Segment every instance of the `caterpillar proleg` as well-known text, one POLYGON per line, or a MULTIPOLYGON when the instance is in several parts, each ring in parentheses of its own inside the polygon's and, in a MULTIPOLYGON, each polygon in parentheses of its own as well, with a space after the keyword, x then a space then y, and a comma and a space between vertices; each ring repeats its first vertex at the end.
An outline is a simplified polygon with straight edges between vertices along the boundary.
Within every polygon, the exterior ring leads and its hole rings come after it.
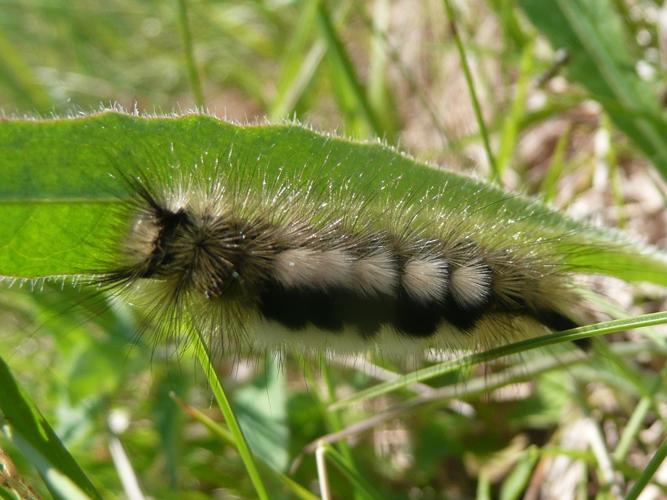
POLYGON ((205 334, 216 347, 231 352, 277 350, 357 352, 371 350, 397 355, 429 348, 478 350, 530 335, 577 326, 570 316, 577 298, 572 289, 569 268, 545 241, 535 241, 519 222, 501 217, 490 222, 476 215, 475 200, 459 210, 438 209, 448 194, 447 187, 429 190, 423 199, 404 198, 392 207, 382 192, 392 187, 369 179, 371 196, 364 196, 350 190, 345 182, 334 184, 325 178, 270 177, 258 167, 233 165, 218 157, 213 168, 169 166, 159 176, 145 173, 123 177, 134 197, 124 213, 125 237, 119 244, 120 265, 106 269, 95 279, 103 286, 141 297, 158 335, 172 335, 187 316, 189 327, 205 334))

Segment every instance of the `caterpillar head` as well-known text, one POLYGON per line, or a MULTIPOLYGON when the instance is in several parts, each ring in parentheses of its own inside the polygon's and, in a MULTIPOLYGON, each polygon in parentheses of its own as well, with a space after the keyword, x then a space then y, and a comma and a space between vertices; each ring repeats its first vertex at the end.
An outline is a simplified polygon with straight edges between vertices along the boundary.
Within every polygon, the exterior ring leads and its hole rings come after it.
POLYGON ((231 290, 238 281, 242 255, 238 250, 244 239, 242 227, 233 221, 222 217, 204 213, 195 214, 188 206, 173 210, 160 207, 143 212, 136 218, 127 242, 127 249, 134 263, 134 274, 138 278, 163 280, 170 283, 175 290, 192 292, 203 295, 208 299, 219 297, 231 290))

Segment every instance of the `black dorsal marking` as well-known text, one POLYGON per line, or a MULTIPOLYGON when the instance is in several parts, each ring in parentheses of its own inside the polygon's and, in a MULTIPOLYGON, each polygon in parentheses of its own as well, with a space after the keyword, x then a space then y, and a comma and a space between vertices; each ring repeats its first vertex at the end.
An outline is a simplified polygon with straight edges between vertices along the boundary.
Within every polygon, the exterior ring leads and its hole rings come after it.
POLYGON ((492 307, 494 302, 493 287, 493 274, 492 270, 488 265, 483 264, 489 277, 486 287, 485 293, 476 300, 472 302, 467 302, 456 296, 452 293, 450 288, 445 299, 442 311, 443 316, 446 321, 466 333, 470 332, 475 327, 478 322, 492 307))
POLYGON ((433 336, 437 331, 439 326, 442 321, 442 305, 436 301, 428 301, 416 300, 411 297, 401 288, 395 307, 395 312, 394 327, 401 333, 407 336, 421 338, 433 336))
POLYGON ((571 319, 560 313, 554 310, 541 309, 534 312, 533 315, 538 321, 549 328, 554 331, 560 331, 567 330, 578 327, 579 325, 571 319))
POLYGON ((338 332, 343 329, 343 319, 334 306, 334 300, 332 294, 323 290, 295 288, 287 288, 274 281, 270 281, 265 286, 259 297, 259 310, 268 319, 276 321, 291 330, 303 330, 310 324, 325 331, 338 332))
POLYGON ((141 276, 147 278, 156 274, 162 266, 167 265, 174 258, 166 251, 170 243, 171 243, 178 228, 186 223, 189 218, 183 209, 173 212, 161 208, 155 215, 158 221, 159 231, 158 236, 153 244, 153 250, 149 260, 141 276))
POLYGON ((300 295, 305 308, 303 312, 306 316, 308 321, 318 328, 324 330, 334 332, 338 332, 342 331, 344 325, 342 316, 335 306, 335 291, 329 290, 300 290, 296 293, 300 295))
POLYGON ((334 302, 337 310, 342 316, 344 323, 352 328, 356 329, 363 338, 369 339, 375 336, 380 330, 383 324, 387 324, 391 322, 392 318, 393 303, 395 298, 387 294, 374 295, 370 296, 361 294, 347 290, 340 289, 335 295, 334 302))
POLYGON ((347 326, 358 331, 365 338, 370 338, 378 332, 382 325, 390 321, 389 314, 392 309, 392 298, 388 296, 380 297, 367 297, 353 291, 336 287, 323 290, 304 288, 287 288, 272 280, 259 295, 259 309, 266 319, 277 321, 290 330, 300 330, 306 328, 309 323, 322 330, 337 333, 347 326))
POLYGON ((324 331, 337 333, 347 327, 358 332, 361 337, 369 339, 376 335, 384 324, 390 324, 395 316, 396 297, 389 293, 364 293, 361 289, 351 288, 354 284, 350 282, 350 287, 335 285, 324 287, 317 287, 309 283, 298 287, 287 287, 270 277, 261 288, 258 304, 260 311, 266 319, 277 321, 287 328, 294 330, 304 329, 309 324, 324 331))
POLYGON ((437 332, 439 326, 442 321, 442 304, 440 299, 429 300, 423 297, 416 298, 409 294, 403 283, 403 279, 405 272, 405 267, 410 257, 401 254, 398 259, 399 273, 401 280, 399 287, 397 300, 395 301, 393 315, 393 325, 398 332, 409 337, 424 338, 432 336, 437 332))
MULTIPOLYGON (((538 321, 554 331, 563 331, 579 327, 580 325, 568 317, 559 312, 554 310, 540 309, 533 313, 533 315, 538 321)), ((590 351, 592 344, 592 338, 585 338, 572 341, 574 344, 581 349, 586 352, 590 351)))
POLYGON ((299 298, 285 289, 277 283, 270 281, 260 295, 259 300, 259 307, 260 311, 267 319, 276 321, 289 329, 296 330, 304 329, 307 325, 308 321, 306 316, 303 312, 303 308, 298 305, 299 298))
POLYGON ((489 308, 492 301, 489 293, 485 300, 473 306, 469 305, 463 305, 451 298, 447 299, 442 311, 444 319, 449 323, 455 326, 464 332, 468 332, 474 328, 477 323, 484 315, 489 308))

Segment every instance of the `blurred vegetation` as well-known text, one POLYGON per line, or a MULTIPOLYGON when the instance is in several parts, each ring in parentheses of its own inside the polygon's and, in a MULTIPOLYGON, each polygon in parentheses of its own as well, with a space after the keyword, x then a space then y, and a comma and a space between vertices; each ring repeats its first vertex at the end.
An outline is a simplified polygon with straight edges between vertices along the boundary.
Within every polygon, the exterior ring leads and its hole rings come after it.
MULTIPOLYGON (((506 187, 539 196, 558 208, 623 228, 667 249, 665 168, 666 14, 658 2, 647 0, 598 0, 348 1, 288 0, 258 1, 0 0, 0 106, 7 117, 88 113, 111 105, 148 113, 181 112, 203 103, 211 113, 241 122, 292 119, 361 139, 381 138, 420 158, 496 180, 506 187), (476 115, 471 96, 480 104, 476 115)), ((604 338, 587 357, 561 351, 536 352, 483 367, 471 367, 333 412, 328 404, 414 367, 375 359, 387 372, 379 372, 363 362, 315 363, 287 358, 281 368, 271 360, 234 360, 218 367, 272 498, 305 498, 318 491, 315 458, 304 447, 320 437, 362 422, 390 408, 393 416, 326 450, 329 479, 334 498, 615 498, 627 493, 630 498, 663 498, 667 493, 667 471, 664 466, 666 410, 665 331, 658 328, 604 338)), ((121 442, 142 492, 155 498, 252 498, 254 489, 213 400, 205 376, 188 357, 179 359, 135 336, 140 327, 130 308, 89 298, 84 291, 48 284, 27 293, 16 284, 0 292, 0 351, 18 381, 104 497, 127 495, 127 474, 112 458, 112 444, 121 442)), ((666 310, 664 289, 593 278, 584 283, 597 310, 589 314, 592 321, 666 310)), ((0 497, 9 490, 46 493, 35 458, 3 437, 0 446, 17 468, 0 467, 0 497)))

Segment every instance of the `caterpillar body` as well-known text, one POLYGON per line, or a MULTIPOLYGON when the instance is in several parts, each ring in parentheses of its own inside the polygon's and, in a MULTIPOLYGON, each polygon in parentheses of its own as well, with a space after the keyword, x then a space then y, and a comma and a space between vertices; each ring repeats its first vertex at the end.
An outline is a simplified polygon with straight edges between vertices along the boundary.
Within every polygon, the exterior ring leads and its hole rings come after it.
POLYGON ((221 163, 208 171, 173 167, 159 175, 123 176, 134 196, 124 215, 126 236, 116 249, 121 262, 107 265, 95 280, 101 286, 142 298, 157 335, 172 336, 177 329, 195 329, 208 337, 214 348, 240 353, 279 349, 356 352, 370 349, 395 355, 427 349, 482 349, 544 332, 577 326, 570 316, 576 298, 568 268, 545 241, 536 240, 521 223, 501 216, 493 221, 476 216, 474 199, 459 210, 441 208, 448 188, 428 191, 429 200, 406 198, 389 206, 382 193, 391 186, 371 182, 370 196, 346 189, 346 182, 334 184, 321 177, 299 182, 279 176, 268 179, 258 168, 239 168, 221 163))

